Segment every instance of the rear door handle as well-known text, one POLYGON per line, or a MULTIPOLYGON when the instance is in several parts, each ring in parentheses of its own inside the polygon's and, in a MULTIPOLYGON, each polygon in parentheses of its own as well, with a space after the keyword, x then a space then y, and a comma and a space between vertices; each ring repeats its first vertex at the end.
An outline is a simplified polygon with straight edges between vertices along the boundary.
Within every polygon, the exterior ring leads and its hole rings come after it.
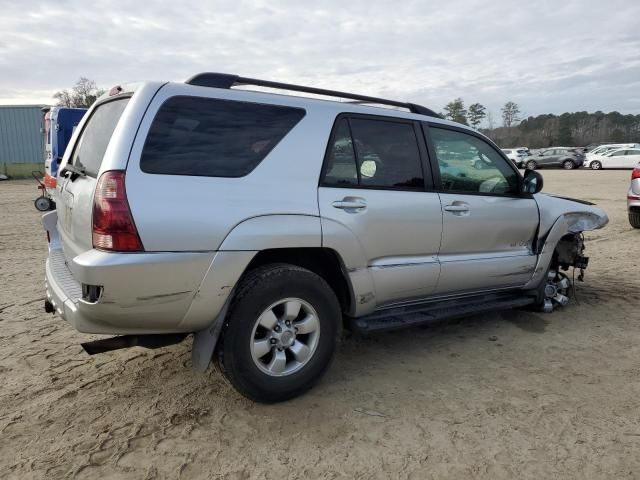
POLYGON ((367 204, 364 199, 352 198, 347 197, 342 200, 333 202, 332 205, 335 208, 344 210, 348 212, 351 211, 360 211, 365 208, 366 208, 367 204))

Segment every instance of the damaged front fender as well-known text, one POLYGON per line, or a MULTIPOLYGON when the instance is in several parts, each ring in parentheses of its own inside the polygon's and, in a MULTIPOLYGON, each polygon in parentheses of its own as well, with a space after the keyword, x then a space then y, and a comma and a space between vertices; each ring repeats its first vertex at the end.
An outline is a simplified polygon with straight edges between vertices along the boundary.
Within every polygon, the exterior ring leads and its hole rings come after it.
POLYGON ((536 253, 538 254, 538 260, 532 277, 524 288, 535 288, 539 285, 550 266, 556 247, 563 237, 569 234, 574 234, 603 228, 609 221, 607 214, 602 209, 584 202, 543 194, 535 195, 540 215, 540 227, 538 232, 536 253))

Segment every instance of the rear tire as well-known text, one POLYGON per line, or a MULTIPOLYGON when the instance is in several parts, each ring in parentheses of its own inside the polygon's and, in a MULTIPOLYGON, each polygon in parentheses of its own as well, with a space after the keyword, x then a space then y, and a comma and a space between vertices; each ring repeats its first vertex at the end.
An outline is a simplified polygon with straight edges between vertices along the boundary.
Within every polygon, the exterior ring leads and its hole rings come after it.
POLYGON ((639 227, 640 229, 640 211, 629 211, 628 216, 630 225, 634 228, 638 229, 639 227))
POLYGON ((570 160, 567 160, 563 162, 563 168, 569 170, 573 169, 575 167, 574 163, 570 160))
POLYGON ((341 310, 336 295, 323 278, 308 270, 297 266, 285 264, 270 264, 252 271, 243 279, 233 300, 223 330, 218 353, 218 362, 221 370, 233 386, 243 395, 252 400, 263 403, 273 403, 291 399, 307 391, 319 380, 329 367, 337 341, 338 327, 341 323, 341 310))
POLYGON ((597 161, 592 161, 590 165, 590 168, 594 170, 598 170, 602 169, 602 165, 601 162, 597 161))
POLYGON ((528 170, 534 170, 537 168, 537 164, 535 161, 531 160, 525 163, 525 169, 528 170))

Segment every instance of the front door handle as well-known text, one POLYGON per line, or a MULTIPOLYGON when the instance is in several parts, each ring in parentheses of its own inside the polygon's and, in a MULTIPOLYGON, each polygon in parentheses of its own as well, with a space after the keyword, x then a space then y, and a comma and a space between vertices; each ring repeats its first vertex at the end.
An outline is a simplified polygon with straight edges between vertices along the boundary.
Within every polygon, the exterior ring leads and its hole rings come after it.
POLYGON ((466 203, 462 202, 454 202, 454 203, 444 206, 443 209, 448 212, 450 212, 455 215, 462 216, 468 215, 470 211, 470 205, 466 203))
POLYGON ((331 205, 335 208, 344 210, 350 213, 361 211, 367 207, 367 204, 365 200, 361 198, 347 197, 339 201, 334 201, 331 205))

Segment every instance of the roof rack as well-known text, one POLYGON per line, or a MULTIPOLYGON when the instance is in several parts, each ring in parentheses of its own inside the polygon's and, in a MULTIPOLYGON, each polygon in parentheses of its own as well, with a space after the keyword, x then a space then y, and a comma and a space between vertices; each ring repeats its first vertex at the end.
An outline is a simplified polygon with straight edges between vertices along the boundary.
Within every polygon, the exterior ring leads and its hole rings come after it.
POLYGON ((321 95, 354 100, 363 103, 377 104, 393 106, 407 109, 412 113, 441 118, 438 114, 432 110, 423 106, 406 102, 402 102, 380 98, 338 91, 285 83, 242 77, 231 74, 208 72, 203 72, 195 75, 188 79, 185 83, 196 86, 211 87, 229 89, 233 86, 240 85, 247 85, 256 86, 321 95))

